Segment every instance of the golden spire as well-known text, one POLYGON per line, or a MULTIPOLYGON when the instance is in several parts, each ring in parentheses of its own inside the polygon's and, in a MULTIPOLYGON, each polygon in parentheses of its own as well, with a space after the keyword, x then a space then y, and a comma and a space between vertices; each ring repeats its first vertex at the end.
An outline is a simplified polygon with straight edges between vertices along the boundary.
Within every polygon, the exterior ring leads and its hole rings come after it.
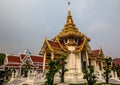
POLYGON ((68 1, 68 14, 67 19, 67 23, 73 23, 73 22, 70 10, 70 1, 68 1))
POLYGON ((68 16, 71 16, 70 9, 70 1, 68 1, 68 16))
POLYGON ((63 39, 61 38, 66 38, 70 36, 73 36, 78 38, 79 36, 81 39, 82 35, 81 32, 78 31, 78 29, 74 23, 72 17, 70 9, 70 0, 68 2, 68 14, 66 22, 62 30, 62 32, 61 32, 55 37, 59 38, 63 39))

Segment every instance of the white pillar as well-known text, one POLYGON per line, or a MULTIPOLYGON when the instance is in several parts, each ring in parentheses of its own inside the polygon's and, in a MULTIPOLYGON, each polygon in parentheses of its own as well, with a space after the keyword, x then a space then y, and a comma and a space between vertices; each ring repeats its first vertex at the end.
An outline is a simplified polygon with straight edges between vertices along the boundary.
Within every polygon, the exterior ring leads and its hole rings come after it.
POLYGON ((94 70, 96 73, 96 60, 92 59, 91 61, 91 65, 94 66, 94 70))
POLYGON ((96 72, 97 70, 97 63, 95 59, 94 61, 95 67, 94 66, 95 70, 96 72))
POLYGON ((21 77, 21 67, 23 66, 20 66, 19 73, 19 77, 21 77))
POLYGON ((80 67, 80 71, 82 74, 82 68, 81 57, 81 53, 80 51, 79 56, 80 65, 79 69, 80 67))
POLYGON ((87 65, 85 66, 89 66, 89 60, 87 50, 86 53, 86 63, 87 65))
POLYGON ((79 60, 78 58, 79 62, 79 70, 77 71, 80 71, 80 76, 79 76, 82 80, 83 76, 82 67, 81 55, 81 51, 79 54, 79 60))
POLYGON ((101 65, 100 61, 96 61, 96 68, 98 69, 96 69, 99 73, 101 71, 100 68, 100 63, 101 65))
POLYGON ((102 75, 104 71, 103 66, 103 62, 102 61, 100 62, 101 66, 100 75, 100 79, 104 78, 103 77, 102 75))
POLYGON ((28 74, 27 79, 30 79, 30 71, 28 71, 28 74))
POLYGON ((43 73, 45 71, 46 61, 46 52, 44 53, 43 64, 43 73))
POLYGON ((51 52, 51 59, 54 60, 54 54, 55 53, 51 52))

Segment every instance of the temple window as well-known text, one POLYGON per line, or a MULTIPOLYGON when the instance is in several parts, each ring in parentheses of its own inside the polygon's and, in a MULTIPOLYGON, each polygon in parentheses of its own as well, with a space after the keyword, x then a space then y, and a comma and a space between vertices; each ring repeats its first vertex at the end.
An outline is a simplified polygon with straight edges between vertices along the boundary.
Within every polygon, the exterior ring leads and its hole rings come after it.
POLYGON ((85 70, 86 68, 86 56, 84 51, 83 53, 82 51, 81 56, 82 68, 82 70, 85 70))

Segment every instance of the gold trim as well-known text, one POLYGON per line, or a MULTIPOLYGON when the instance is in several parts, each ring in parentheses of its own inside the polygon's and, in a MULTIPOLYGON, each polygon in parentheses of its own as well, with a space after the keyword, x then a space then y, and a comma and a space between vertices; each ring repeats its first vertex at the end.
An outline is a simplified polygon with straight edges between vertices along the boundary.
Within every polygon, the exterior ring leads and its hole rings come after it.
POLYGON ((56 36, 56 40, 60 46, 61 49, 67 52, 69 51, 63 47, 59 41, 59 40, 56 36))
POLYGON ((52 51, 53 51, 53 50, 47 39, 47 37, 45 40, 47 44, 49 49, 52 51))
POLYGON ((79 52, 82 50, 87 40, 88 39, 84 38, 83 44, 76 47, 76 50, 73 51, 74 53, 79 52), (78 50, 77 51, 77 49, 78 49, 78 50))

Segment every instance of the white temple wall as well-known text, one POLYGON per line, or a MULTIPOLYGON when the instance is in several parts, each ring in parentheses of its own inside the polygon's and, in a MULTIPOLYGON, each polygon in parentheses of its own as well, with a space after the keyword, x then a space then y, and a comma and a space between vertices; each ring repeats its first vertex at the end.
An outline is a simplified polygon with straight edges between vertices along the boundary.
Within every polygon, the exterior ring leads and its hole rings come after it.
MULTIPOLYGON (((65 78, 71 78, 75 79, 77 77, 78 78, 82 78, 82 74, 81 63, 81 53, 76 53, 70 52, 72 53, 69 53, 67 58, 66 61, 67 62, 66 67, 68 70, 65 74, 65 78)), ((68 49, 72 51, 76 48, 74 46, 72 46, 68 47, 68 49)))
POLYGON ((99 62, 94 61, 96 62, 96 71, 99 72, 100 72, 100 69, 99 62))
POLYGON ((94 66, 94 70, 96 71, 97 70, 96 65, 96 60, 91 60, 91 65, 94 66))

